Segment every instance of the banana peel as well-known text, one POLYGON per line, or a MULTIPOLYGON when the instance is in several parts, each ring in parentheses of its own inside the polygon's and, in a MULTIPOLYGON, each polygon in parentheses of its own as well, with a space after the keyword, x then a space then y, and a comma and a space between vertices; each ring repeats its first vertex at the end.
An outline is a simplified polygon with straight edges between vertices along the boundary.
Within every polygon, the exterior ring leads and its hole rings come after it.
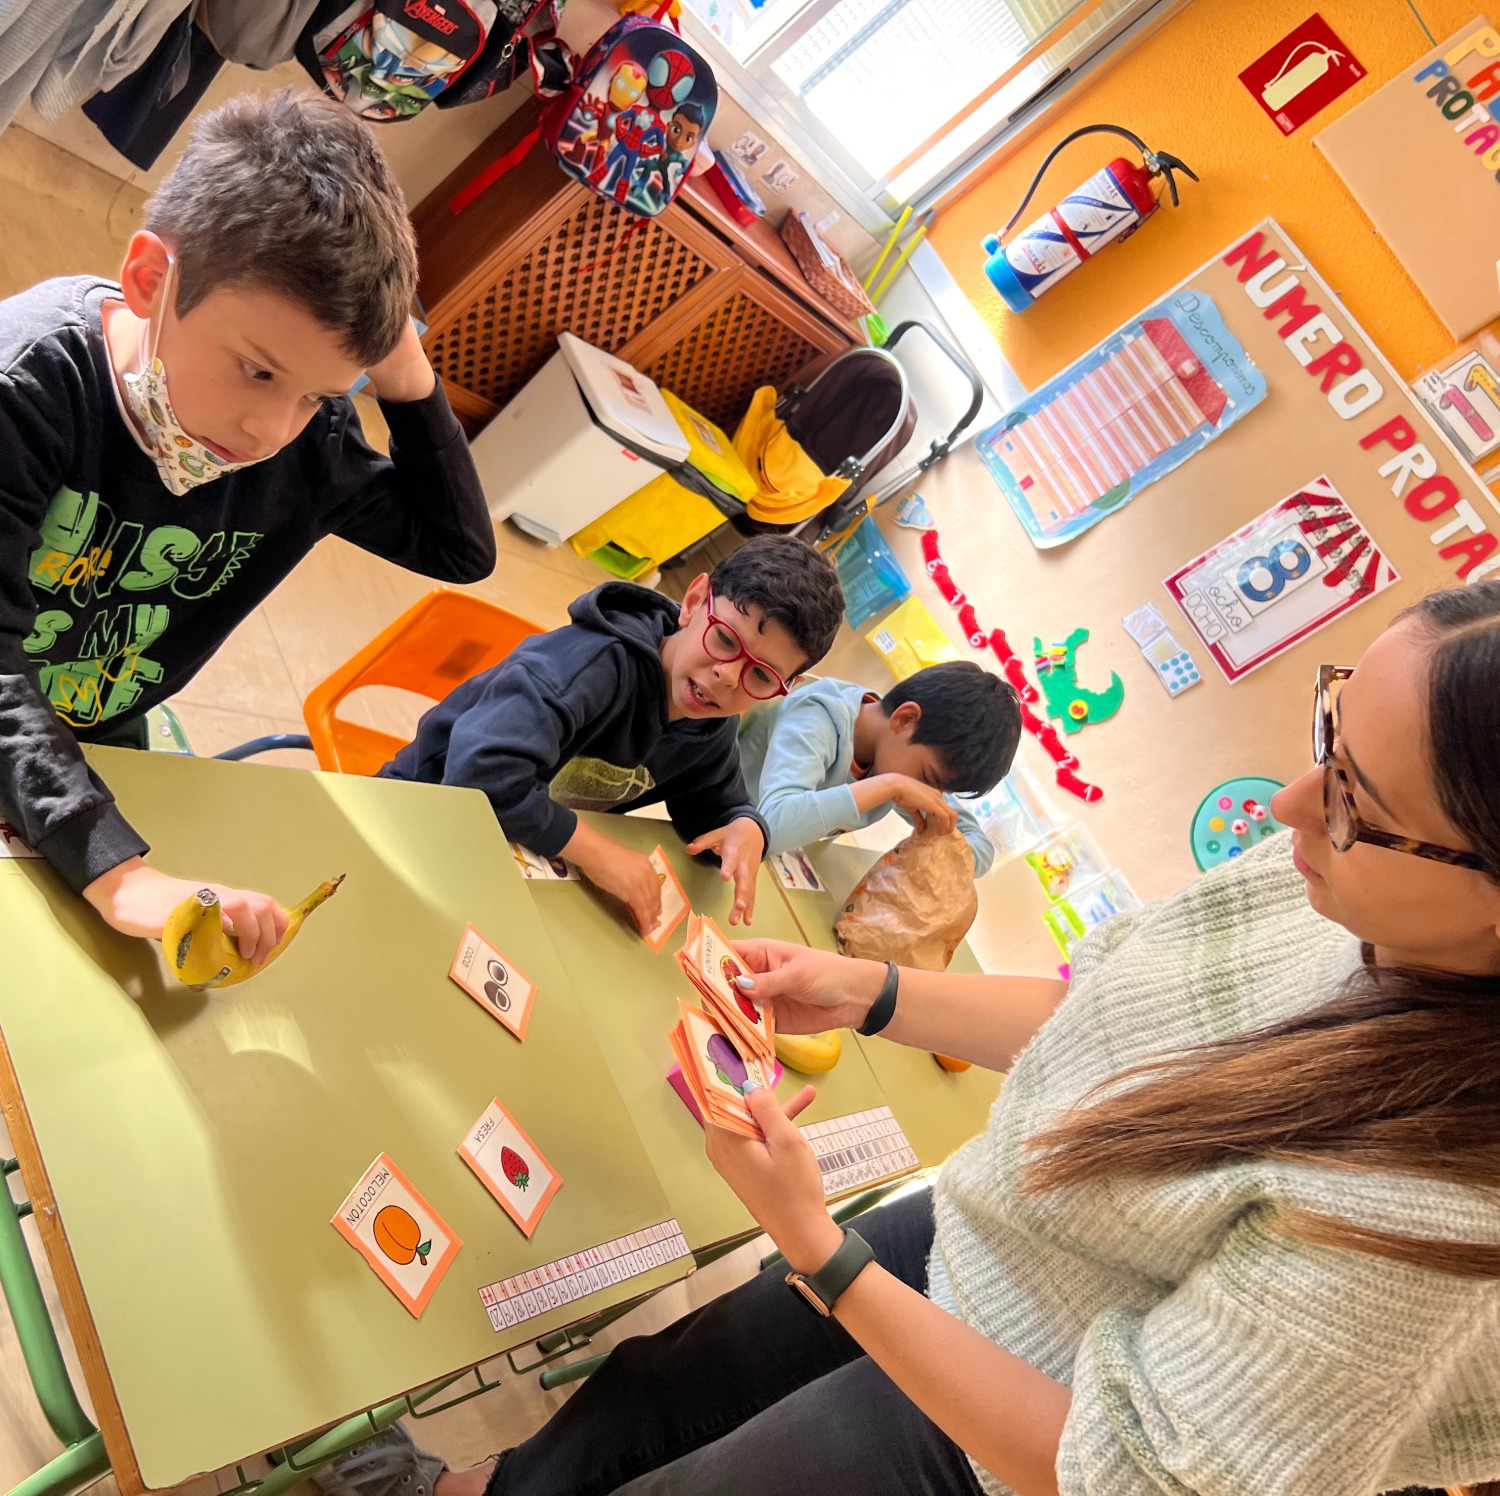
POLYGON ((218 894, 204 887, 181 902, 167 919, 160 944, 170 970, 185 985, 195 991, 226 988, 245 982, 274 963, 294 940, 308 916, 335 893, 345 878, 343 874, 323 882, 301 901, 288 909, 288 926, 283 937, 261 964, 253 963, 241 956, 234 936, 224 930, 218 894))
POLYGON ((787 1068, 806 1074, 820 1074, 831 1070, 838 1063, 842 1050, 842 1034, 837 1029, 814 1034, 776 1034, 774 1044, 777 1057, 787 1068))

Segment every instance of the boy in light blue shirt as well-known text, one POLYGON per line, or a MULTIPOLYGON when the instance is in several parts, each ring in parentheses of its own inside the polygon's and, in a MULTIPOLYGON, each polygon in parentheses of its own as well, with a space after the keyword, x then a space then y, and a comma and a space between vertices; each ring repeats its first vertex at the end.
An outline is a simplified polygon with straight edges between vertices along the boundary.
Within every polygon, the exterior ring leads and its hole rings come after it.
POLYGON ((737 741, 749 796, 769 828, 768 854, 779 853, 876 822, 892 809, 919 829, 951 830, 957 824, 974 853, 976 878, 989 871, 994 848, 974 817, 952 797, 986 795, 1009 771, 1020 739, 1021 719, 1016 694, 1004 679, 968 661, 929 666, 903 681, 881 698, 858 684, 832 679, 814 681, 779 699, 759 704, 743 715, 737 741))

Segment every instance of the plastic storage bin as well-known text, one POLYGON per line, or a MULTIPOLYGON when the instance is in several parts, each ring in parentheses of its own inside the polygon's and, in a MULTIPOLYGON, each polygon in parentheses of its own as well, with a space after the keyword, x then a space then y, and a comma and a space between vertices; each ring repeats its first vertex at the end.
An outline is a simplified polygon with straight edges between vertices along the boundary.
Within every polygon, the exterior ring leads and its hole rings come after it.
POLYGON ((668 390, 661 393, 689 449, 686 463, 653 479, 572 537, 573 550, 612 574, 629 579, 645 574, 700 541, 744 507, 757 484, 725 433, 668 390))
POLYGON ((492 517, 514 523, 548 544, 559 545, 642 486, 647 478, 678 467, 688 458, 690 445, 654 382, 622 360, 565 332, 559 334, 559 350, 471 444, 492 517))

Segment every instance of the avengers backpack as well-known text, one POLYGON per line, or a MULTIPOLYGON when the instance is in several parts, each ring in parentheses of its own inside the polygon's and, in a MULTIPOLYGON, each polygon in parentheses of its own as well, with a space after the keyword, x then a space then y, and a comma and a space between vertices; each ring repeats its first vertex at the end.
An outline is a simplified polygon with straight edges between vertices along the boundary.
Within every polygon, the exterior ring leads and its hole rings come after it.
POLYGON ((643 16, 630 16, 611 26, 578 64, 572 85, 548 106, 541 130, 563 172, 643 219, 656 216, 677 196, 700 143, 705 140, 718 103, 718 88, 708 63, 671 29, 643 16))
MULTIPOLYGON (((370 122, 393 122, 413 117, 448 89, 480 58, 500 10, 495 0, 354 0, 322 0, 298 39, 296 57, 323 91, 370 122)), ((507 11, 515 0, 506 0, 507 11)))

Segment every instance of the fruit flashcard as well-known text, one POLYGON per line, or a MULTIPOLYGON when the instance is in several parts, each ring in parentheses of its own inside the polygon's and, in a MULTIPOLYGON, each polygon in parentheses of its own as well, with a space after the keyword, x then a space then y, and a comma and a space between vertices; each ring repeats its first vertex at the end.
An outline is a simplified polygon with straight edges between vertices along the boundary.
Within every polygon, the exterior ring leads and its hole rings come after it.
POLYGON ((537 987, 518 967, 488 942, 469 924, 449 973, 451 979, 520 1040, 524 1040, 537 987))
POLYGON ((648 857, 660 880, 662 897, 661 913, 655 925, 643 937, 654 952, 659 953, 688 911, 688 899, 661 846, 658 846, 648 857))
POLYGON ((387 1154, 380 1154, 338 1208, 330 1224, 363 1256, 378 1276, 414 1317, 420 1317, 437 1285, 461 1246, 461 1241, 412 1186, 387 1154))
POLYGON ((493 1100, 459 1146, 457 1152, 528 1238, 563 1180, 497 1099, 493 1100))
POLYGON ((694 912, 689 916, 686 940, 678 955, 679 962, 721 1023, 751 1051, 769 1062, 774 1056, 774 1018, 734 985, 735 978, 748 974, 732 945, 710 918, 700 916, 694 912))
POLYGON ((760 1129, 745 1103, 743 1088, 748 1078, 769 1086, 768 1068, 712 1015, 679 999, 680 1023, 669 1032, 669 1041, 702 1116, 715 1125, 744 1136, 761 1137, 760 1129))
POLYGON ((560 857, 546 858, 512 841, 509 845, 523 877, 529 880, 564 881, 580 881, 578 869, 560 857))

